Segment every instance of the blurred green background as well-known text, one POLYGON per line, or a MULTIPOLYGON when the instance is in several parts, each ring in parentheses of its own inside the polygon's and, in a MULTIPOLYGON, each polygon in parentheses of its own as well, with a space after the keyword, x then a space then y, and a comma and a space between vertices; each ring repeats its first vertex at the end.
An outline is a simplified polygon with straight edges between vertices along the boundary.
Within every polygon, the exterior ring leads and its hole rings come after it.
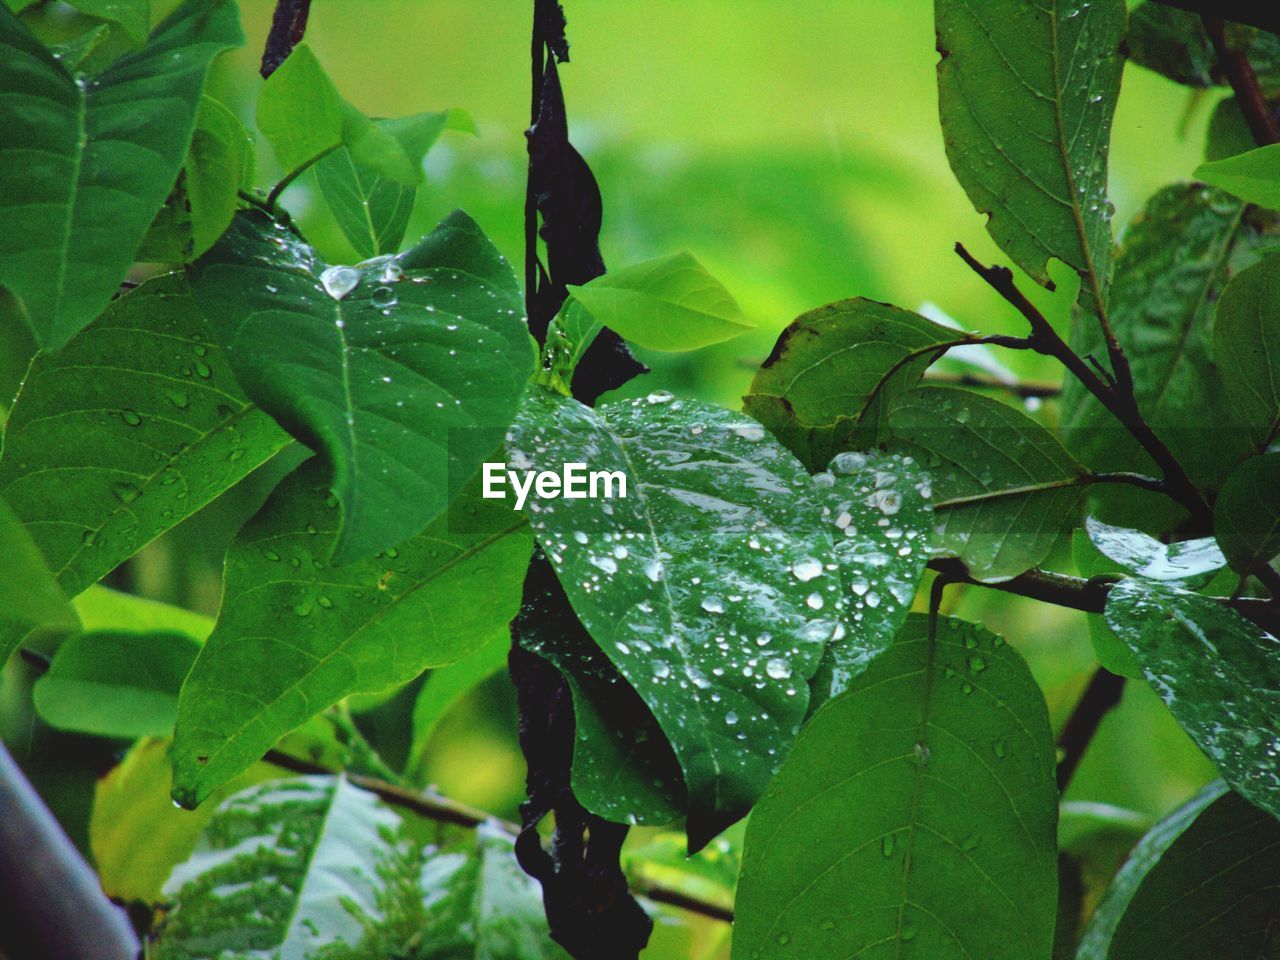
MULTIPOLYGON (((574 141, 597 173, 606 206, 602 247, 607 264, 619 265, 687 247, 726 283, 760 332, 697 354, 646 358, 656 371, 631 390, 663 388, 735 406, 780 330, 800 312, 833 300, 858 295, 948 314, 969 330, 1022 332, 1018 318, 963 266, 951 249, 958 239, 986 262, 1001 258, 949 171, 936 112, 932 5, 924 0, 649 0, 566 0, 572 60, 562 71, 574 141)), ((428 157, 429 186, 421 191, 408 235, 411 241, 455 206, 471 212, 512 261, 520 262, 529 74, 528 0, 315 0, 307 37, 345 97, 373 116, 459 107, 473 115, 479 135, 447 134, 428 157)), ((1069 798, 1108 802, 1154 816, 1167 811, 1212 777, 1211 768, 1144 685, 1131 683, 1122 706, 1109 717, 1073 782, 1069 798)), ((1188 177, 1201 157, 1204 127, 1213 104, 1137 67, 1129 68, 1116 122, 1110 176, 1118 230, 1158 186, 1188 177)), ((449 795, 512 818, 522 794, 523 765, 514 738, 514 708, 505 680, 499 676, 451 712, 428 745, 426 776, 449 795)), ((240 520, 252 512, 284 468, 272 465, 117 571, 112 585, 209 613, 217 611, 222 550, 240 520)), ((981 591, 952 588, 946 593, 949 612, 987 622, 1026 655, 1049 700, 1055 724, 1061 725, 1094 666, 1083 615, 981 591)), ((16 748, 74 836, 83 843, 94 773, 108 768, 118 746, 55 735, 41 728, 29 713, 30 666, 16 661, 7 668, 0 691, 0 737, 16 748)), ((241 0, 248 47, 221 60, 211 91, 252 124, 258 61, 273 5, 267 0, 241 0)), ((355 260, 306 176, 285 194, 286 205, 331 262, 355 260)), ((412 691, 405 691, 364 718, 365 731, 391 757, 405 756, 412 691)), ((1076 282, 1061 271, 1060 293, 1036 299, 1063 326, 1076 282)), ((1026 352, 1000 358, 1027 378, 1057 378, 1057 371, 1026 352)), ((268 185, 278 172, 268 147, 259 146, 259 183, 268 185)), ((26 345, 10 345, 2 369, 21 370, 26 345)), ((1058 568, 1073 570, 1065 549, 1058 568)), ((1054 419, 1051 402, 1039 414, 1054 419)))

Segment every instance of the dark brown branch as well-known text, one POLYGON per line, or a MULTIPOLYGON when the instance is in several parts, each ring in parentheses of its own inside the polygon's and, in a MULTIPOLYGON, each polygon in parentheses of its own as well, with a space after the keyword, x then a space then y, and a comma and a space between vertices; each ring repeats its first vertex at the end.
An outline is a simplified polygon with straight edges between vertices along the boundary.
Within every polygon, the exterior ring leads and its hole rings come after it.
POLYGON ((1231 50, 1226 39, 1222 16, 1204 13, 1202 19, 1206 32, 1213 46, 1219 67, 1230 83, 1237 103, 1257 144, 1263 146, 1280 142, 1280 123, 1266 100, 1251 64, 1244 54, 1231 50))
POLYGON ((271 27, 266 42, 259 72, 265 78, 269 77, 289 56, 297 44, 303 40, 307 24, 311 4, 311 0, 278 0, 274 13, 271 27))
POLYGON ((139 955, 140 944, 124 913, 106 898, 93 871, 80 855, 4 747, 0 743, 0 955, 40 957, 44 960, 132 960, 139 955))
POLYGON ((1057 782, 1060 793, 1066 790, 1076 769, 1103 719, 1120 701, 1126 679, 1099 667, 1095 672, 1072 713, 1058 740, 1058 745, 1063 754, 1057 768, 1057 782))
POLYGON ((985 266, 974 258, 961 244, 956 243, 956 251, 971 269, 1026 318, 1031 330, 1031 348, 1062 363, 1116 418, 1134 437, 1156 464, 1163 475, 1163 492, 1187 509, 1195 523, 1204 530, 1212 530, 1212 512, 1181 464, 1142 416, 1131 387, 1131 378, 1125 373, 1127 366, 1115 370, 1116 380, 1105 380, 1065 342, 1048 321, 1017 287, 1011 270, 1000 266, 985 266))
POLYGON ((923 382, 1002 391, 1024 399, 1039 399, 1057 397, 1062 393, 1061 384, 1029 381, 1008 381, 971 373, 950 373, 929 371, 923 378, 923 382))

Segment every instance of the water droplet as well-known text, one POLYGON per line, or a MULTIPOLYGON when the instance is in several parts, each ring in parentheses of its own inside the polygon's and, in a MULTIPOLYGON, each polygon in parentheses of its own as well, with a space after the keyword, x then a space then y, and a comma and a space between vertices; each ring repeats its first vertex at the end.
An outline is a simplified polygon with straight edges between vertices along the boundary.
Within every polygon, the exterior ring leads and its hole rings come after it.
POLYGON ((781 658, 773 658, 768 661, 766 665, 766 672, 768 676, 774 679, 785 679, 791 676, 792 670, 790 663, 786 660, 781 658))
POLYGON ((881 854, 886 858, 892 858, 896 844, 896 834, 890 833, 881 838, 881 854))
POLYGON ((806 604, 810 609, 817 610, 822 608, 824 604, 824 601, 821 595, 815 592, 809 595, 806 599, 806 604))
POLYGON ((670 665, 666 661, 656 660, 652 664, 652 671, 655 678, 660 680, 669 677, 671 673, 670 665))
POLYGON ((335 300, 341 300, 359 285, 361 273, 353 267, 338 265, 329 267, 321 274, 320 280, 327 294, 335 300))
POLYGON ((194 367, 196 375, 203 379, 210 379, 212 372, 210 367, 205 363, 199 360, 194 367))
POLYGON ((984 671, 987 666, 986 660, 982 656, 975 655, 968 658, 968 665, 971 671, 976 673, 984 671))
POLYGON ((787 946, 791 941, 791 935, 785 932, 780 932, 776 938, 776 942, 781 946, 787 946))
POLYGON ((126 482, 119 482, 112 484, 111 488, 114 495, 123 503, 129 503, 136 499, 140 494, 140 490, 136 485, 126 482))
POLYGON ((375 288, 371 297, 373 305, 380 308, 388 308, 396 306, 398 302, 398 298, 394 288, 384 285, 375 288))
POLYGON ((806 582, 815 578, 821 574, 823 569, 822 563, 817 559, 810 557, 806 557, 798 560, 792 565, 792 572, 795 577, 802 582, 806 582))
POLYGON ((141 422, 141 416, 136 412, 129 409, 121 411, 120 415, 125 424, 132 426, 138 426, 141 422))

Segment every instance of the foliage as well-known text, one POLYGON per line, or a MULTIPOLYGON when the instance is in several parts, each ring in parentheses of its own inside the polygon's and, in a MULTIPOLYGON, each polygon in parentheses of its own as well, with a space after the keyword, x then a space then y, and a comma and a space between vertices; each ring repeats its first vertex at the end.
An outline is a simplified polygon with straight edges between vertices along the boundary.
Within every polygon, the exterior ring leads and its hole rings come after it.
MULTIPOLYGON (((1280 51, 1273 36, 1146 2, 1127 18, 1124 0, 935 0, 941 129, 955 178, 1000 250, 1024 275, 959 254, 1013 312, 968 331, 930 304, 913 311, 869 299, 829 263, 814 271, 844 298, 799 314, 765 355, 758 291, 731 294, 718 257, 670 250, 605 271, 598 245, 602 192, 569 137, 559 70, 567 60, 556 4, 538 3, 524 291, 502 250, 501 179, 445 134, 483 131, 457 108, 370 117, 300 35, 248 102, 220 86, 215 57, 243 40, 234 0, 184 0, 152 30, 147 2, 78 2, 52 19, 39 3, 0 6, 0 346, 18 356, 0 456, 0 659, 38 671, 29 699, 40 725, 101 753, 87 842, 105 891, 132 904, 150 956, 347 958, 586 957, 593 922, 620 938, 628 878, 657 924, 650 950, 691 957, 987 956, 1028 960, 1203 956, 1220 944, 1259 957, 1275 940, 1274 852, 1280 812, 1280 493, 1280 172, 1273 143, 1280 51), (1214 109, 1200 182, 1163 185, 1114 239, 1109 150, 1126 59, 1195 90, 1232 89, 1214 109), (1186 782, 1152 815, 1061 801, 1104 716, 1126 686, 1125 707, 1144 691, 1222 777, 1128 849, 1136 833, 1204 782, 1186 782), (521 832, 430 789, 450 724, 518 727, 530 795, 521 832), (126 575, 158 540, 222 559, 217 618, 208 620, 126 575), (665 374, 758 349, 742 409, 644 385, 627 343, 665 374), (1062 626, 1050 604, 1087 613, 1093 647, 1081 668, 1035 656, 1035 636, 1062 626), (476 217, 455 209, 416 241, 437 168, 484 181, 476 217), (1022 618, 972 600, 992 588, 1041 602, 1022 618), (509 656, 519 718, 489 707, 509 656), (595 472, 589 493, 573 493, 569 466, 595 472), (557 823, 548 854, 535 823, 552 810, 557 823), (622 846, 631 825, 663 828, 622 846)), ((770 206, 757 181, 748 197, 780 224, 794 211, 770 206)))

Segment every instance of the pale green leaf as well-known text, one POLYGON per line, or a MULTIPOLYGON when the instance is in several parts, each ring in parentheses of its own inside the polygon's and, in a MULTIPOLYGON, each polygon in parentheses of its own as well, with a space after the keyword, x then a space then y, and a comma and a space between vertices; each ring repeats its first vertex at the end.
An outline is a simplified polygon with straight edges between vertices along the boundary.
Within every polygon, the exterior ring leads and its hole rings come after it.
POLYGON ((1215 540, 1211 537, 1165 544, 1139 531, 1110 525, 1091 517, 1086 520, 1086 531, 1094 546, 1127 574, 1151 580, 1174 581, 1200 586, 1227 564, 1227 559, 1215 540))
POLYGON ((214 625, 212 618, 176 606, 110 589, 100 585, 93 585, 73 599, 73 604, 86 631, 175 632, 201 642, 207 638, 214 625))
POLYGON ((1240 154, 1201 164, 1194 172, 1195 177, 1232 194, 1244 201, 1275 210, 1280 208, 1280 144, 1270 144, 1240 154))
POLYGON ((343 136, 343 102, 336 88, 305 40, 298 44, 283 63, 273 72, 264 85, 258 99, 256 117, 258 128, 271 144, 277 159, 286 173, 304 168, 341 144, 343 136))

